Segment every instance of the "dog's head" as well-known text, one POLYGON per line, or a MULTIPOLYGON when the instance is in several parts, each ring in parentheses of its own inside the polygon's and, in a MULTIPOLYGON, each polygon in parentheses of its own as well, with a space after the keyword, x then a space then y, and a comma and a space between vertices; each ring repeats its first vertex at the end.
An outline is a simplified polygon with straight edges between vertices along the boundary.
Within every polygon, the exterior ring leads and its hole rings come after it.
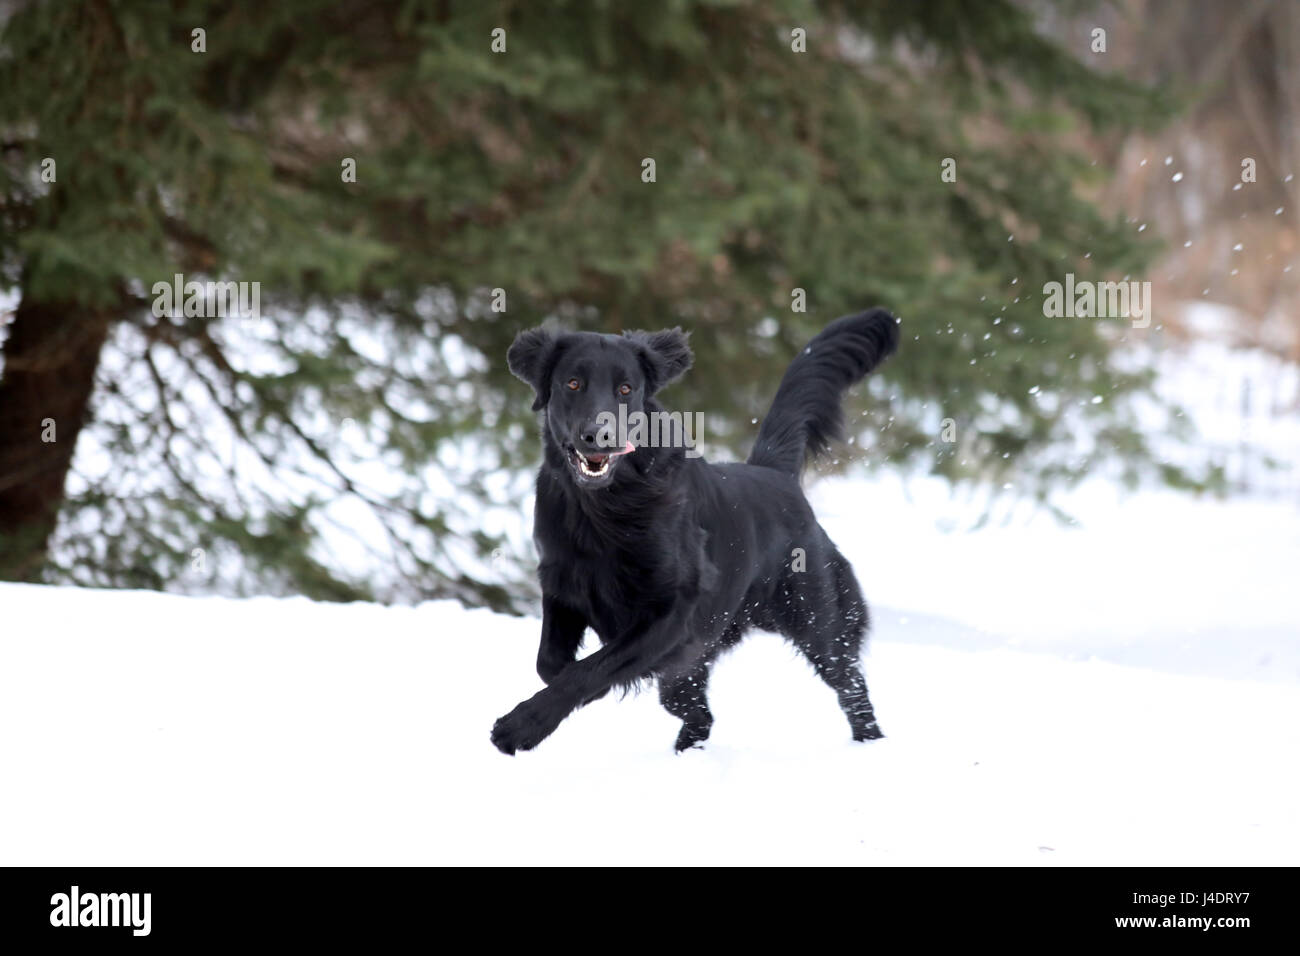
POLYGON ((693 357, 685 334, 678 328, 653 333, 631 332, 620 335, 588 333, 556 333, 540 328, 519 333, 507 354, 510 372, 533 387, 536 396, 532 409, 545 411, 544 438, 563 454, 571 477, 579 488, 592 491, 610 484, 623 456, 636 450, 630 442, 619 443, 617 429, 608 425, 646 411, 648 402, 657 391, 682 375, 690 367, 693 357), (620 406, 626 417, 620 420, 620 406))

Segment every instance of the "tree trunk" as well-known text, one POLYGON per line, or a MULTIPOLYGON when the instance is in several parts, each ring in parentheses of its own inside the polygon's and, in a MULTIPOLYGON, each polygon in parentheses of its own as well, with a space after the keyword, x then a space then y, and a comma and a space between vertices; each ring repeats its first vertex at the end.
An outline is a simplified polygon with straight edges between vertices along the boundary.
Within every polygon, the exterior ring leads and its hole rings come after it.
POLYGON ((4 349, 4 365, 0 385, 0 580, 36 582, 41 579, 49 539, 55 527, 78 434, 86 420, 96 370, 111 318, 108 312, 68 303, 37 302, 25 296, 17 308, 4 349))

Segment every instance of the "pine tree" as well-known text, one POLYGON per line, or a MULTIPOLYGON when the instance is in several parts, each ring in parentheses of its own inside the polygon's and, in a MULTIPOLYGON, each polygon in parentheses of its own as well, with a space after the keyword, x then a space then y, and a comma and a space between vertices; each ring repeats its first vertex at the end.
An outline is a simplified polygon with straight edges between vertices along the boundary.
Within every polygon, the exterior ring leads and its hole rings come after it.
POLYGON ((525 575, 493 515, 519 509, 537 453, 525 390, 505 371, 504 352, 517 330, 545 321, 606 331, 679 325, 692 329, 697 369, 665 396, 677 408, 704 411, 711 446, 743 454, 786 362, 834 316, 879 303, 903 316, 903 348, 856 405, 855 440, 869 458, 1045 493, 1110 457, 1137 468, 1148 457, 1120 398, 1145 384, 1115 359, 1129 334, 1120 323, 1044 318, 1040 291, 1046 281, 1137 273, 1151 252, 1129 224, 1102 216, 1085 194, 1098 177, 1073 134, 1155 123, 1169 108, 1157 95, 1086 66, 1087 36, 1060 43, 1037 32, 1032 10, 1016 3, 564 4, 313 2, 259 4, 26 4, 11 15, 0 35, 0 267, 16 298, 0 382, 0 578, 198 591, 301 593, 325 599, 449 597, 514 610, 526 603, 525 575), (154 289, 180 272, 186 280, 259 282, 261 321, 160 311, 154 289), (344 551, 350 533, 386 542, 379 555, 344 551), (43 421, 55 422, 57 441, 41 441, 43 421))

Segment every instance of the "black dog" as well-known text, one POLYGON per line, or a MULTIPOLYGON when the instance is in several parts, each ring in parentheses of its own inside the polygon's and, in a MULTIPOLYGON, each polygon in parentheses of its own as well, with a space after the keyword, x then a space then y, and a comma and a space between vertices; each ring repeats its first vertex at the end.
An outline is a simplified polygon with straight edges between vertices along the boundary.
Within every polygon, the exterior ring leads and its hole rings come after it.
POLYGON ((614 335, 533 330, 520 333, 507 354, 510 370, 536 390, 535 410, 544 410, 544 460, 537 478, 535 524, 544 617, 536 669, 548 686, 495 722, 490 739, 504 754, 535 748, 572 712, 615 688, 658 677, 662 706, 684 722, 675 745, 681 751, 707 739, 713 720, 705 695, 711 662, 752 627, 778 632, 794 642, 837 695, 856 741, 881 737, 862 673, 859 654, 868 626, 868 610, 852 569, 817 522, 798 484, 806 458, 823 452, 842 431, 841 394, 897 348, 898 324, 886 311, 877 309, 836 320, 811 341, 786 372, 747 464, 711 465, 680 447, 621 446, 611 439, 600 414, 663 412, 653 395, 689 369, 693 357, 682 330, 614 335), (575 655, 588 626, 600 637, 603 648, 579 661, 575 655))

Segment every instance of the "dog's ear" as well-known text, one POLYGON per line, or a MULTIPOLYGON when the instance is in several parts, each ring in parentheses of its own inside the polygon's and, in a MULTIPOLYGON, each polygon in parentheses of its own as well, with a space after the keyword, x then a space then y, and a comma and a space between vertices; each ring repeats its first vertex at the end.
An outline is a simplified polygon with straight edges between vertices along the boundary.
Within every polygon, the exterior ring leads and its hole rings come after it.
POLYGON ((642 361, 647 377, 647 394, 652 395, 681 376, 693 364, 693 355, 688 343, 688 335, 678 327, 653 333, 639 332, 624 333, 626 337, 639 346, 642 361))
POLYGON ((543 327, 519 332, 507 353, 508 367, 515 376, 533 387, 536 398, 531 408, 538 411, 548 403, 550 395, 550 379, 557 349, 557 337, 543 327))

